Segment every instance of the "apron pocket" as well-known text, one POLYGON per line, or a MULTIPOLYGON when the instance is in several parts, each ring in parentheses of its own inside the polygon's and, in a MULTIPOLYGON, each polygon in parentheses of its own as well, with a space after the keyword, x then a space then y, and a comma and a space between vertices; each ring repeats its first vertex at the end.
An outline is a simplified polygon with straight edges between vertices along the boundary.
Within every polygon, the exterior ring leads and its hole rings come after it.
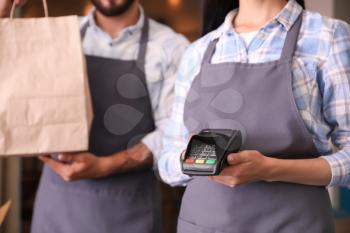
POLYGON ((33 220, 33 232, 38 233, 78 233, 82 232, 87 233, 108 233, 115 232, 132 233, 140 232, 149 233, 153 232, 154 217, 153 208, 154 202, 153 197, 149 195, 145 196, 106 196, 102 197, 77 190, 68 190, 56 185, 44 183, 40 185, 36 202, 34 219, 33 220))
POLYGON ((77 194, 104 197, 120 197, 133 198, 137 196, 148 196, 153 194, 156 186, 156 179, 152 171, 135 172, 131 173, 120 174, 116 174, 106 177, 95 179, 88 179, 69 182, 64 181, 61 177, 49 168, 45 166, 43 177, 48 183, 53 185, 64 190, 72 192, 77 194))

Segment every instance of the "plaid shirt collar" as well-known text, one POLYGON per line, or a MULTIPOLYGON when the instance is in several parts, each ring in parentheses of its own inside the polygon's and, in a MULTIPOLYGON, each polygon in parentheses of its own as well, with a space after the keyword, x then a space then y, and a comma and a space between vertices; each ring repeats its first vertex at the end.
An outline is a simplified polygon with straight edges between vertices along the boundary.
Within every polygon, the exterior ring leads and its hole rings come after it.
MULTIPOLYGON (((274 19, 267 23, 262 29, 263 30, 267 28, 272 26, 277 23, 281 24, 286 30, 287 31, 289 31, 302 11, 303 11, 303 8, 294 0, 289 0, 287 4, 284 7, 274 18, 274 19)), ((211 40, 214 40, 220 37, 224 34, 238 34, 235 30, 232 25, 232 22, 238 11, 238 9, 232 10, 234 11, 229 12, 225 19, 224 23, 217 29, 213 32, 211 40)))

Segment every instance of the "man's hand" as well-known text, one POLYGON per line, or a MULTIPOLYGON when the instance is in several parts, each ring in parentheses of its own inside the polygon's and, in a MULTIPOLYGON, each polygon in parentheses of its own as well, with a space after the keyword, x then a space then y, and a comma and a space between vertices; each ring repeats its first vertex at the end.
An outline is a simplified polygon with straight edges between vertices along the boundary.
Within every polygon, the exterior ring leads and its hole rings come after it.
MULTIPOLYGON (((0 18, 2 18, 9 17, 10 15, 11 8, 13 1, 13 0, 4 0, 0 0, 0 18)), ((28 1, 26 0, 14 0, 17 6, 18 5, 21 6, 25 4, 28 1)))
POLYGON ((136 145, 127 150, 127 152, 130 158, 135 161, 143 162, 149 160, 153 161, 151 152, 150 151, 147 147, 147 146, 142 143, 140 143, 136 145))
POLYGON ((269 173, 271 167, 270 158, 263 155, 257 151, 243 151, 243 152, 231 154, 228 156, 228 160, 229 166, 224 169, 218 176, 209 177, 210 179, 228 186, 233 187, 240 184, 248 183, 258 181, 266 180, 269 173))
POLYGON ((152 154, 144 144, 140 143, 127 150, 119 152, 110 156, 102 157, 98 157, 90 153, 64 154, 59 154, 58 161, 50 157, 52 156, 42 156, 38 158, 42 161, 64 179, 64 180, 69 182, 84 179, 91 179, 108 176, 115 173, 119 173, 142 169, 148 167, 152 167, 153 162, 153 158, 152 154))
POLYGON ((90 153, 80 153, 76 154, 59 154, 58 161, 50 157, 52 156, 42 156, 38 158, 41 160, 59 175, 66 181, 73 181, 83 179, 89 179, 101 177, 106 175, 107 171, 106 170, 106 165, 103 157, 98 157, 90 153))

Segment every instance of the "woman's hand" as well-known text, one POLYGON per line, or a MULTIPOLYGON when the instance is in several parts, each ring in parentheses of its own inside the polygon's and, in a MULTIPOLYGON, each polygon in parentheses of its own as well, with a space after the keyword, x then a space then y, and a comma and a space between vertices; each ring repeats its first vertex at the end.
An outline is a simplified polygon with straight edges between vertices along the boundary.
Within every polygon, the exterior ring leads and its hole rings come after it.
POLYGON ((59 154, 58 161, 51 158, 51 156, 42 156, 38 158, 41 160, 59 175, 67 182, 74 181, 82 179, 90 179, 95 178, 102 177, 107 175, 107 170, 108 165, 103 157, 98 157, 90 153, 80 153, 76 154, 59 154))
POLYGON ((237 185, 258 181, 277 182, 286 182, 293 183, 316 186, 325 186, 330 183, 332 175, 330 166, 326 160, 322 158, 318 158, 315 154, 315 158, 307 159, 285 159, 271 158, 263 155, 257 151, 244 151, 239 153, 229 155, 228 160, 229 166, 224 169, 219 176, 210 177, 211 180, 233 187, 237 185))
POLYGON ((263 155, 257 151, 242 151, 242 152, 230 154, 227 159, 229 166, 224 169, 218 176, 209 177, 210 179, 228 186, 233 187, 240 184, 248 183, 257 181, 268 180, 268 175, 271 169, 271 165, 272 159, 263 155))
MULTIPOLYGON (((13 2, 13 0, 0 0, 0 18, 2 18, 9 17, 11 9, 13 2)), ((28 1, 26 0, 14 0, 16 4, 17 5, 21 6, 25 4, 28 1)))

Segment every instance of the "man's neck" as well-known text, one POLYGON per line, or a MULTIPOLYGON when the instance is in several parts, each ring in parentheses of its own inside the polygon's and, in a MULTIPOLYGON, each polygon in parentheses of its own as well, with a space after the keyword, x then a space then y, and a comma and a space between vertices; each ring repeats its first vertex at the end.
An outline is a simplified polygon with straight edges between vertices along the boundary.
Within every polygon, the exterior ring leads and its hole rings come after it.
POLYGON ((96 9, 95 15, 95 19, 96 23, 104 32, 108 33, 111 37, 111 38, 115 38, 119 35, 120 31, 129 26, 134 25, 138 22, 140 15, 140 10, 137 2, 135 0, 135 2, 126 12, 119 16, 108 17, 103 15, 102 13, 97 10, 96 9))

